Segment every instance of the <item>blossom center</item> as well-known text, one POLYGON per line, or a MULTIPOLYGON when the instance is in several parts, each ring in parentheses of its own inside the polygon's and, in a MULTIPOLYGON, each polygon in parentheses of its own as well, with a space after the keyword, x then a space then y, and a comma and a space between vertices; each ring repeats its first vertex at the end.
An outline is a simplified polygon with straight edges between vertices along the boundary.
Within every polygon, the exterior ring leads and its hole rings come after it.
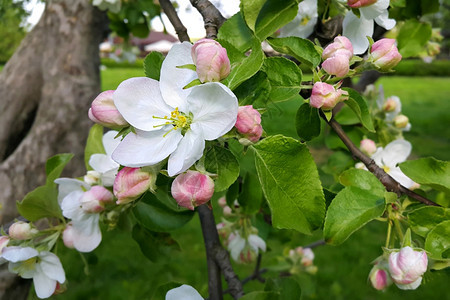
POLYGON ((34 270, 38 261, 38 259, 37 257, 33 257, 24 261, 20 262, 20 264, 14 268, 14 271, 21 276, 27 272, 34 270))
POLYGON ((391 172, 390 171, 390 168, 388 166, 384 165, 383 168, 383 170, 387 173, 391 172))
POLYGON ((167 125, 173 125, 173 128, 168 131, 164 136, 166 136, 170 131, 175 130, 181 129, 181 133, 184 135, 188 129, 189 129, 192 122, 192 118, 193 118, 192 114, 187 115, 182 112, 179 111, 178 107, 176 107, 175 110, 170 113, 170 116, 159 117, 153 116, 153 118, 158 119, 165 121, 164 123, 157 125, 153 126, 154 128, 161 127, 167 125))
POLYGON ((311 20, 310 19, 308 16, 304 16, 306 17, 303 17, 300 23, 300 26, 304 26, 308 24, 307 23, 311 20))

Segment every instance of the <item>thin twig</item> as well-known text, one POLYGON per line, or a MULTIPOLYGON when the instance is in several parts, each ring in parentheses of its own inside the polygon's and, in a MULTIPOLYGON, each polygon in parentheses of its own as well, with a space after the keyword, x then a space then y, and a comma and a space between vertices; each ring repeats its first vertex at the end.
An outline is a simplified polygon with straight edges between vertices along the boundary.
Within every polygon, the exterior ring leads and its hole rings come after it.
POLYGON ((174 7, 170 1, 168 0, 160 0, 159 2, 161 7, 171 23, 173 25, 178 37, 181 42, 186 41, 190 41, 190 39, 188 35, 186 27, 183 25, 174 7))
POLYGON ((394 179, 389 175, 381 168, 376 164, 374 160, 367 156, 357 147, 353 143, 343 130, 339 123, 332 118, 330 121, 327 121, 325 115, 320 111, 321 118, 322 117, 336 133, 351 153, 354 159, 357 159, 364 163, 368 170, 372 172, 386 188, 388 191, 393 192, 399 195, 402 194, 408 195, 407 196, 427 205, 434 206, 440 206, 440 205, 410 190, 403 186, 394 179))
POLYGON ((213 39, 217 38, 217 34, 218 30, 221 26, 226 20, 219 11, 210 1, 206 0, 190 0, 191 4, 197 9, 202 16, 204 21, 204 25, 206 32, 206 37, 213 39))
POLYGON ((326 244, 325 240, 321 239, 321 240, 316 241, 309 244, 305 246, 302 246, 303 249, 308 248, 313 249, 311 248, 315 248, 319 246, 326 245, 326 244))
POLYGON ((254 271, 250 276, 246 278, 242 281, 242 285, 243 285, 252 280, 256 280, 255 279, 263 283, 265 282, 265 279, 261 277, 261 274, 267 272, 267 269, 260 269, 262 257, 261 253, 259 253, 257 259, 257 260, 254 271))

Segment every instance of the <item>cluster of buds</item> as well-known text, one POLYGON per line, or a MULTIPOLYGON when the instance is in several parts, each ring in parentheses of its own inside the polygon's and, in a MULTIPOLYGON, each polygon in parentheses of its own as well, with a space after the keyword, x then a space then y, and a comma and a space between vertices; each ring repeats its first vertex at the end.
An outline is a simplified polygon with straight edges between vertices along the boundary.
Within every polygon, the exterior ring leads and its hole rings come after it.
POLYGON ((306 272, 310 274, 316 274, 318 269, 313 263, 314 258, 315 256, 311 248, 307 248, 297 247, 297 248, 288 250, 288 255, 289 261, 293 264, 289 272, 292 274, 298 274, 302 272, 306 272))
POLYGON ((242 136, 239 140, 240 143, 244 145, 249 145, 258 142, 263 132, 261 124, 261 115, 258 110, 254 109, 252 105, 248 105, 246 106, 242 106, 238 108, 238 113, 236 122, 235 126, 237 130, 242 136))
POLYGON ((201 173, 197 171, 188 170, 188 171, 184 173, 177 176, 173 182, 171 188, 171 192, 173 197, 177 202, 181 206, 192 210, 196 207, 208 202, 212 198, 214 191, 214 181, 207 175, 201 173))
POLYGON ((337 76, 338 77, 343 77, 347 75, 349 71, 349 67, 350 61, 353 56, 353 47, 349 39, 343 36, 339 36, 334 39, 334 42, 328 45, 324 50, 322 54, 324 61, 322 64, 322 67, 328 74, 337 76))
POLYGON ((396 129, 403 131, 409 131, 411 127, 408 116, 401 114, 401 102, 398 96, 390 96, 381 103, 377 104, 384 115, 384 120, 396 129))
POLYGON ((258 256, 259 251, 266 252, 266 243, 262 238, 257 235, 257 228, 251 227, 249 231, 251 233, 246 236, 242 234, 242 230, 232 232, 228 237, 227 246, 232 258, 239 263, 251 263, 255 261, 258 256))
POLYGON ((227 205, 226 197, 222 197, 218 199, 218 203, 219 205, 223 210, 223 216, 226 217, 231 217, 239 214, 239 208, 240 206, 237 200, 234 200, 234 201, 231 207, 227 205))
POLYGON ((218 42, 210 39, 201 39, 194 44, 191 51, 192 58, 195 65, 197 74, 201 82, 216 82, 225 78, 229 75, 231 68, 230 62, 227 53, 226 49, 221 46, 218 42))
POLYGON ((427 271, 428 259, 425 251, 421 250, 415 250, 407 245, 398 251, 391 252, 388 259, 383 256, 377 259, 374 266, 369 274, 369 278, 373 287, 378 290, 385 290, 392 282, 395 283, 398 288, 405 290, 415 290, 421 283, 423 274, 427 271))
POLYGON ((113 98, 114 90, 108 90, 101 93, 94 99, 88 112, 89 118, 94 122, 106 127, 114 129, 120 129, 129 126, 128 122, 125 120, 116 107, 114 103, 113 98))
POLYGON ((397 48, 395 39, 384 38, 384 39, 379 40, 373 44, 370 50, 369 59, 378 70, 383 71, 387 71, 393 68, 399 63, 402 58, 397 48))
POLYGON ((322 82, 316 82, 312 89, 312 93, 310 99, 310 106, 317 108, 321 108, 326 111, 330 111, 340 102, 344 101, 348 99, 348 92, 345 91, 339 88, 337 89, 332 85, 322 82))

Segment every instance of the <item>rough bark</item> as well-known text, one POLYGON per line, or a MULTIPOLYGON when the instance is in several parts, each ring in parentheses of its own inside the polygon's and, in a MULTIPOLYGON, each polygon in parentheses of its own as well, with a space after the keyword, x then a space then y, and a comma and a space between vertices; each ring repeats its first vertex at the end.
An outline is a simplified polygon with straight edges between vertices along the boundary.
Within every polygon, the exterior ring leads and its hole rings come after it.
MULTIPOLYGON (((83 175, 84 165, 83 159, 84 145, 91 123, 87 117, 87 113, 90 103, 100 91, 99 57, 98 46, 105 32, 105 25, 107 21, 105 14, 92 6, 89 0, 62 0, 47 2, 47 6, 40 21, 28 35, 0 74, 0 187, 0 203, 2 207, 0 215, 0 223, 5 224, 17 216, 16 201, 22 199, 24 195, 45 182, 45 165, 46 159, 58 153, 75 153, 73 161, 67 166, 66 174, 73 177, 83 175)), ((0 272, 0 299, 14 295, 14 299, 24 299, 27 293, 17 294, 12 293, 14 287, 18 288, 22 285, 15 285, 15 281, 4 277, 9 272, 0 272)))

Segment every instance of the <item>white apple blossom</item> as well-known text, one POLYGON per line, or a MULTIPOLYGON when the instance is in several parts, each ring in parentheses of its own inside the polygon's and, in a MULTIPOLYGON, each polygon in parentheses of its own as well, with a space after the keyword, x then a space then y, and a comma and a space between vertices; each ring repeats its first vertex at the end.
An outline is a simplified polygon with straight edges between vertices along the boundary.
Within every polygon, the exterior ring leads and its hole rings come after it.
POLYGON ((246 239, 240 236, 239 232, 235 231, 236 232, 231 233, 228 239, 228 249, 233 259, 238 262, 250 262, 249 255, 251 251, 257 256, 260 250, 264 252, 266 251, 266 244, 264 240, 255 234, 250 234, 246 239))
POLYGON ((318 9, 317 0, 304 0, 299 4, 298 9, 298 13, 296 17, 290 22, 281 28, 279 37, 295 36, 303 38, 306 38, 313 33, 315 25, 316 25, 318 16, 318 9))
POLYGON ((379 147, 376 152, 372 157, 372 158, 379 167, 383 168, 386 173, 387 173, 402 185, 406 187, 406 188, 410 188, 415 185, 415 182, 405 175, 397 165, 399 163, 406 161, 411 152, 412 148, 411 144, 405 140, 395 140, 387 145, 383 148, 379 147))
POLYGON ((162 64, 160 82, 146 77, 132 78, 121 83, 113 95, 114 103, 121 114, 135 129, 135 133, 130 133, 126 136, 113 153, 112 158, 122 165, 130 167, 139 167, 158 164, 170 155, 168 162, 168 175, 173 176, 185 171, 197 161, 202 156, 205 145, 205 140, 215 140, 231 130, 236 122, 238 107, 237 99, 230 89, 218 82, 211 82, 184 89, 185 86, 197 78, 197 73, 191 70, 177 67, 192 64, 191 52, 192 44, 185 42, 173 46, 162 64))
POLYGON ((48 298, 53 294, 57 286, 57 282, 64 283, 66 279, 64 270, 58 257, 53 253, 46 251, 39 252, 35 249, 30 247, 22 247, 14 246, 4 248, 2 252, 2 256, 6 261, 10 261, 8 267, 10 272, 17 274, 23 278, 28 279, 32 278, 37 296, 40 298, 48 298))
POLYGON ((395 25, 397 21, 388 18, 388 14, 389 0, 379 0, 372 4, 359 8, 360 17, 356 16, 352 11, 348 11, 343 22, 343 35, 347 37, 351 41, 354 50, 354 54, 362 54, 368 49, 369 43, 367 36, 372 37, 374 29, 374 21, 380 26, 388 30, 392 29, 395 25))
POLYGON ((119 168, 119 164, 112 160, 111 156, 113 152, 120 143, 120 138, 115 139, 115 137, 119 132, 112 130, 103 135, 102 141, 106 154, 99 154, 101 153, 92 154, 89 160, 89 164, 98 174, 100 180, 100 184, 104 186, 113 186, 115 178, 119 168))
POLYGON ((198 291, 191 286, 187 285, 183 285, 179 287, 169 290, 166 294, 165 300, 181 300, 179 299, 188 300, 203 300, 202 296, 198 293, 198 291))

